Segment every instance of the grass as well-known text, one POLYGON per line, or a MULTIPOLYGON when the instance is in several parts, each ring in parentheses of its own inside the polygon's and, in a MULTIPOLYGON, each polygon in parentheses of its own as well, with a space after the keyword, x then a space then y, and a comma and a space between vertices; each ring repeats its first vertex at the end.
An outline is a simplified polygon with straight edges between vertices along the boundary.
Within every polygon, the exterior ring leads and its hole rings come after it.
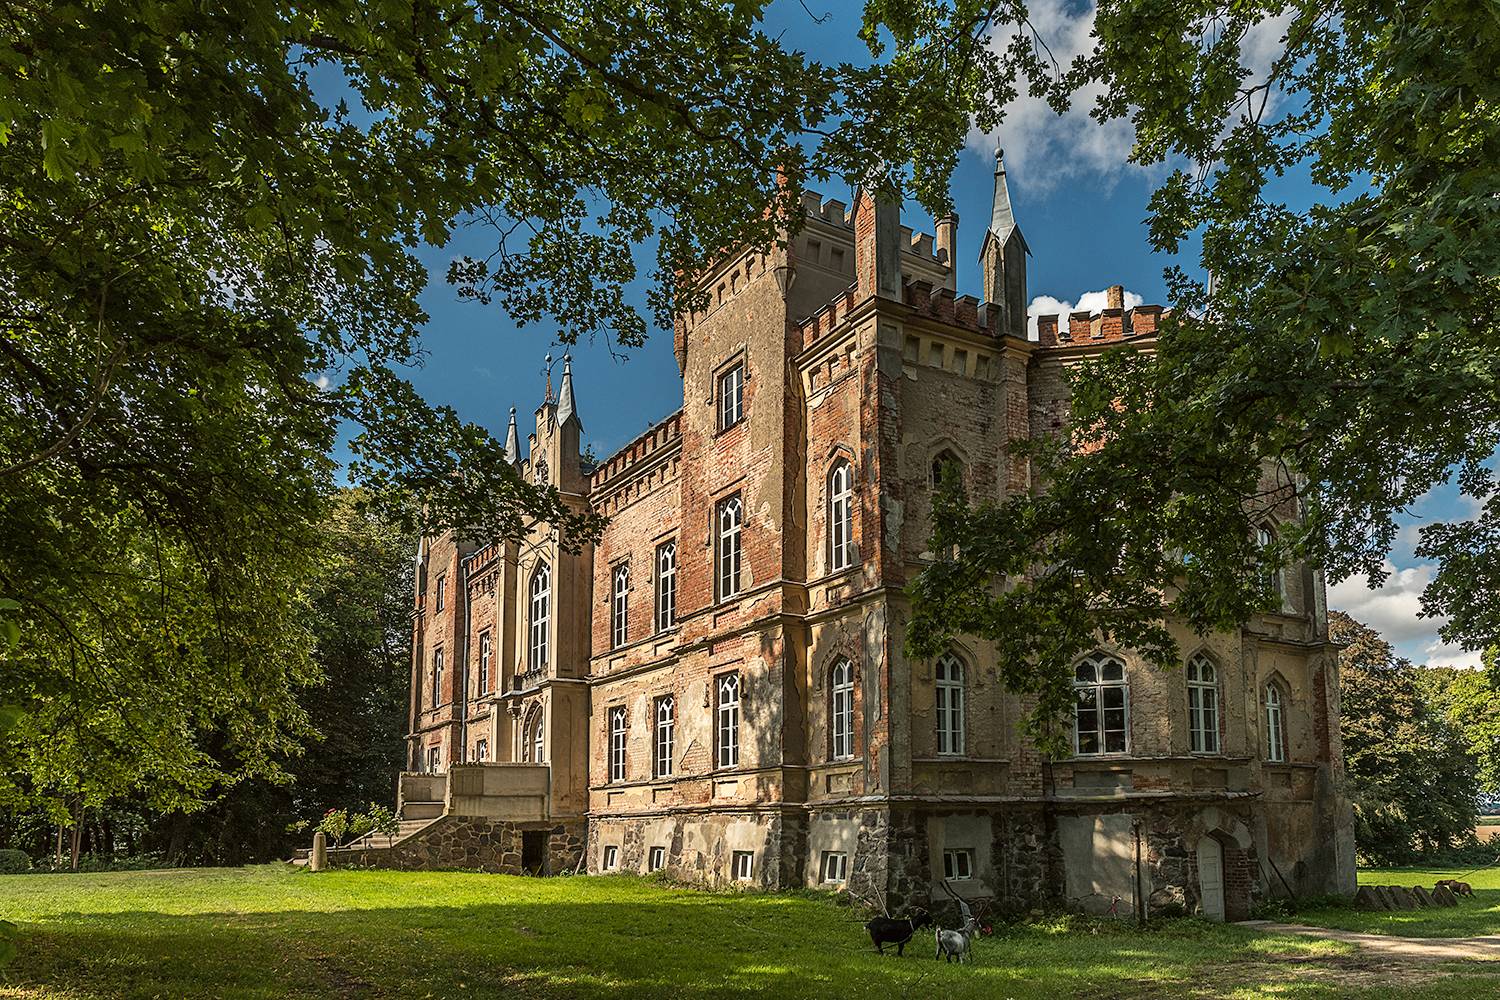
POLYGON ((1500 966, 1405 966, 1368 961, 1343 944, 1186 920, 1169 921, 1141 932, 1124 923, 1071 919, 1016 925, 976 942, 977 962, 964 967, 932 961, 930 938, 919 938, 902 958, 875 955, 854 911, 812 894, 736 894, 690 891, 631 877, 531 879, 466 873, 308 872, 280 865, 251 868, 0 877, 0 914, 22 926, 20 954, 0 984, 0 996, 28 1000, 92 1000, 166 997, 253 1000, 288 997, 382 998, 465 997, 629 998, 762 995, 784 1000, 815 997, 954 998, 1387 997, 1396 982, 1403 997, 1464 998, 1500 991, 1500 966))
POLYGON ((1438 879, 1460 876, 1474 888, 1474 897, 1461 899, 1457 907, 1388 912, 1369 912, 1346 908, 1326 908, 1303 911, 1288 919, 1300 923, 1362 932, 1418 937, 1461 937, 1500 934, 1500 866, 1465 875, 1461 871, 1433 868, 1362 869, 1359 874, 1359 883, 1369 885, 1423 885, 1430 889, 1438 879))

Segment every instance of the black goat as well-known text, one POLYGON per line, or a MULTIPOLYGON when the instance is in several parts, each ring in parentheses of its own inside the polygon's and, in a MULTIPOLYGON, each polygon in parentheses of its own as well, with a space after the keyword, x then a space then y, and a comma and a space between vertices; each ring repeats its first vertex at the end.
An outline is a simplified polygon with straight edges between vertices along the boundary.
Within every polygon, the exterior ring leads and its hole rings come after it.
POLYGON ((913 916, 897 919, 884 916, 875 917, 866 923, 866 927, 879 953, 884 954, 883 948, 886 943, 895 944, 898 949, 898 956, 904 954, 904 945, 911 940, 918 928, 932 925, 932 919, 929 913, 919 910, 913 916))

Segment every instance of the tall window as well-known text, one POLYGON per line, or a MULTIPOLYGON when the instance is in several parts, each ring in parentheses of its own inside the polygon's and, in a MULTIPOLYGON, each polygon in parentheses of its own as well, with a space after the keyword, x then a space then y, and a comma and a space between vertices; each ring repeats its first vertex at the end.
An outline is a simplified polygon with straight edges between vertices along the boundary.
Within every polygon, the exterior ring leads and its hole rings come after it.
POLYGON ((833 666, 830 677, 831 731, 831 756, 836 760, 853 758, 854 687, 852 663, 846 658, 840 658, 833 666))
POLYGON ((548 642, 550 610, 550 567, 544 562, 537 565, 532 577, 530 587, 529 640, 528 649, 528 670, 540 670, 548 664, 548 642))
POLYGON ((1080 755, 1127 752, 1128 747, 1128 695, 1123 662, 1108 654, 1096 651, 1079 662, 1075 671, 1075 752, 1080 755))
POLYGON ((672 628, 675 623, 676 579, 676 541, 668 541, 658 547, 656 555, 656 631, 661 632, 672 628))
POLYGON ((442 703, 442 691, 444 676, 444 651, 440 648, 433 651, 432 672, 432 706, 435 707, 442 703))
POLYGON ((653 756, 653 775, 659 778, 672 776, 673 770, 673 761, 675 734, 675 701, 672 695, 667 695, 658 699, 655 706, 655 730, 653 756))
POLYGON ((1217 753, 1220 747, 1219 734, 1218 684, 1215 666, 1203 655, 1195 655, 1188 664, 1187 671, 1190 748, 1193 753, 1217 753))
POLYGON ((846 569, 853 564, 852 476, 851 467, 847 461, 839 460, 830 472, 828 483, 828 523, 830 570, 835 572, 846 569))
POLYGON ((719 600, 723 600, 737 595, 740 588, 741 549, 741 535, 743 519, 743 508, 741 499, 737 494, 720 503, 718 510, 717 579, 719 600))
POLYGON ((720 769, 738 766, 739 752, 740 686, 738 674, 730 673, 719 677, 717 684, 716 732, 717 736, 717 765, 720 769))
POLYGON ((931 468, 931 485, 935 487, 939 486, 950 474, 960 479, 961 484, 962 465, 958 457, 952 451, 944 449, 933 460, 931 468))
POLYGON ((479 646, 478 683, 475 689, 480 692, 487 693, 491 690, 491 683, 492 638, 489 630, 480 634, 479 646))
POLYGON ((440 773, 442 769, 441 760, 441 751, 440 747, 434 746, 429 748, 427 758, 427 771, 434 774, 440 773))
POLYGON ((944 755, 962 755, 965 751, 965 705, 964 668, 961 660, 950 653, 938 657, 935 673, 935 700, 938 753, 944 755))
POLYGON ((628 565, 623 564, 615 568, 613 576, 612 627, 612 645, 617 648, 626 644, 628 636, 628 606, 629 572, 628 565))
POLYGON ((626 766, 627 710, 623 705, 611 710, 609 716, 609 777, 611 781, 623 781, 626 776, 626 766))
POLYGON ((719 429, 724 430, 738 423, 743 417, 743 403, 744 369, 742 363, 737 363, 724 372, 719 379, 719 429))
POLYGON ((481 738, 476 743, 474 753, 474 759, 479 762, 483 762, 488 760, 488 743, 487 739, 481 738))
POLYGON ((1273 683, 1266 686, 1265 693, 1266 727, 1267 737, 1267 761, 1279 763, 1287 760, 1285 716, 1282 697, 1278 686, 1273 683))
POLYGON ((524 742, 522 748, 523 759, 531 763, 544 763, 544 748, 545 742, 544 717, 540 706, 536 706, 532 710, 527 727, 524 731, 524 742))
POLYGON ((1263 585, 1276 596, 1276 609, 1280 610, 1286 600, 1280 572, 1263 552, 1274 544, 1276 537, 1274 527, 1268 522, 1257 527, 1257 542, 1263 551, 1260 574, 1263 585))
POLYGON ((446 586, 446 576, 442 575, 437 579, 436 598, 436 611, 443 611, 445 606, 446 586))

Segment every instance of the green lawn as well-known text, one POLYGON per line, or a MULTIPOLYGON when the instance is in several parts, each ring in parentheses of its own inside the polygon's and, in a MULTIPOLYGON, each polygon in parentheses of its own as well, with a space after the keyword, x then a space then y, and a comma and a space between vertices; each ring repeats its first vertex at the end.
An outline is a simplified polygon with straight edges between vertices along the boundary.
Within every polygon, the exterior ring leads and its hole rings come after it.
POLYGON ((771 995, 783 1000, 805 997, 1057 998, 1390 996, 1395 981, 1405 997, 1471 997, 1500 991, 1500 963, 1491 976, 1472 966, 1395 968, 1358 957, 1348 946, 1185 920, 1138 932, 1127 925, 1076 921, 1016 926, 977 942, 977 963, 964 967, 933 962, 929 937, 902 958, 876 956, 854 913, 825 899, 802 895, 716 894, 670 888, 632 877, 529 879, 477 874, 342 871, 312 874, 282 865, 239 869, 0 877, 0 914, 22 924, 21 954, 0 983, 0 997, 57 1000, 136 998, 248 998, 647 997, 771 995))
POLYGON ((1367 912, 1345 908, 1334 908, 1305 911, 1291 918, 1294 922, 1365 932, 1417 937, 1460 937, 1500 934, 1500 866, 1468 875, 1451 869, 1407 868, 1381 870, 1363 869, 1359 872, 1359 883, 1370 885, 1423 885, 1430 889, 1438 879, 1460 876, 1474 888, 1474 897, 1461 899, 1457 907, 1390 912, 1367 912))

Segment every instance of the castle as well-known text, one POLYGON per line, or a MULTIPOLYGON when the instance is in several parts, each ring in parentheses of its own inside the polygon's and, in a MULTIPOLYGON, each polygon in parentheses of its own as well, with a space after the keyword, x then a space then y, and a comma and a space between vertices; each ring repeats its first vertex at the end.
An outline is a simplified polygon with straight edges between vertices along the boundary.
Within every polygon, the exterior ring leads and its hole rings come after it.
POLYGON ((544 525, 524 541, 484 543, 452 532, 423 540, 417 558, 408 772, 401 777, 402 835, 386 848, 360 844, 343 856, 371 863, 509 871, 666 872, 680 879, 770 887, 837 886, 896 907, 957 894, 1011 908, 1047 902, 1128 914, 1137 896, 1219 918, 1243 917, 1261 894, 1353 891, 1352 817, 1342 796, 1336 651, 1328 641, 1324 585, 1317 569, 1293 566, 1277 577, 1283 608, 1206 640, 1180 630, 1185 661, 1175 673, 1149 667, 1126 650, 1103 646, 1077 663, 1073 755, 1047 761, 1017 731, 1024 706, 996 682, 992 649, 962 639, 935 661, 911 661, 904 653, 905 585, 925 566, 934 481, 952 467, 973 499, 1034 489, 1028 466, 1007 444, 1066 426, 1068 366, 1123 344, 1151 347, 1162 309, 1125 309, 1117 286, 1102 313, 1040 318, 1036 340, 1027 339, 1026 247, 998 159, 992 210, 981 248, 983 298, 955 295, 956 216, 938 221, 934 238, 901 225, 898 204, 862 189, 852 205, 805 196, 806 221, 780 248, 724 254, 702 278, 710 304, 677 319, 674 348, 683 379, 682 407, 597 466, 580 455, 581 416, 568 365, 538 410, 523 454, 512 409, 506 457, 525 478, 555 486, 567 503, 609 516, 599 544, 570 553, 544 525))

